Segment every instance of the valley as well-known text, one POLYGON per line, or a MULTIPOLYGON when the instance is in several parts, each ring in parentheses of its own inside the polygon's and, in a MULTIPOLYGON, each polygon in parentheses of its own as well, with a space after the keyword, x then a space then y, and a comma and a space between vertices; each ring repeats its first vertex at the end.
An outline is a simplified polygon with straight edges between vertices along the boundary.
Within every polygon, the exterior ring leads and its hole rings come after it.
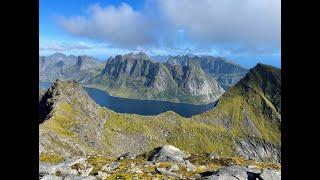
MULTIPOLYGON (((51 87, 42 97, 40 101, 40 118, 39 122, 40 136, 39 150, 40 158, 56 158, 61 157, 66 163, 70 157, 103 157, 111 159, 116 158, 124 154, 129 153, 133 155, 133 162, 138 161, 139 157, 144 157, 143 154, 149 152, 158 147, 169 145, 188 153, 193 157, 201 156, 207 162, 200 169, 194 160, 191 164, 198 170, 189 170, 189 175, 179 170, 159 169, 163 165, 156 164, 151 167, 159 170, 149 172, 141 169, 141 175, 172 178, 201 177, 222 173, 221 176, 230 176, 230 172, 219 170, 219 168, 230 167, 231 163, 227 166, 229 159, 243 158, 238 163, 234 163, 238 168, 237 172, 241 174, 254 171, 259 177, 265 165, 258 165, 259 162, 272 165, 273 172, 270 176, 279 176, 277 169, 281 160, 280 150, 281 144, 280 127, 281 119, 280 102, 281 82, 280 69, 262 64, 258 64, 248 72, 246 76, 221 96, 215 108, 204 113, 193 116, 189 118, 185 118, 171 111, 166 112, 153 116, 146 116, 117 113, 109 109, 100 106, 92 100, 86 91, 75 81, 56 80, 51 87), (222 164, 212 167, 209 162, 208 157, 200 154, 214 154, 213 158, 215 163, 222 158, 222 164), (259 170, 241 169, 246 161, 251 162, 251 166, 259 170), (202 174, 209 171, 209 175, 202 174)), ((96 174, 91 170, 102 167, 93 164, 89 174, 83 174, 97 179, 104 172, 109 177, 118 176, 134 176, 139 173, 131 171, 133 167, 120 171, 116 170, 102 171, 96 174)), ((130 160, 120 161, 120 165, 131 161, 130 160)), ((149 158, 141 160, 146 163, 150 162, 149 158)), ((182 157, 184 164, 188 156, 182 157)), ((43 170, 44 174, 51 174, 47 170, 43 170)), ((179 169, 187 166, 178 164, 179 169)), ((179 158, 175 152, 172 158, 179 158)), ((106 165, 108 160, 100 162, 106 165)), ((63 176, 71 176, 70 172, 63 176)), ((58 174, 54 173, 50 175, 56 176, 58 174)), ((168 164, 167 160, 163 160, 168 164)))

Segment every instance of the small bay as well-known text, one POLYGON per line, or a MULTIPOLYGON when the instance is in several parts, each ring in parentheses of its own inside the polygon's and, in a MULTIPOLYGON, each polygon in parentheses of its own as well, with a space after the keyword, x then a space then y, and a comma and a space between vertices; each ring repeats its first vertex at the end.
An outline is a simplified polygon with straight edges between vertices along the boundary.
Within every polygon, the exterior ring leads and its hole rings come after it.
MULTIPOLYGON (((119 113, 137 114, 142 115, 156 115, 168 111, 173 111, 180 115, 184 117, 190 117, 194 115, 200 114, 214 108, 216 102, 204 105, 196 105, 184 103, 176 103, 164 101, 152 100, 140 100, 124 98, 117 97, 111 96, 105 91, 99 89, 84 87, 90 97, 98 104, 103 107, 105 107, 119 113)), ((39 87, 47 89, 51 86, 51 82, 39 82, 39 87)))

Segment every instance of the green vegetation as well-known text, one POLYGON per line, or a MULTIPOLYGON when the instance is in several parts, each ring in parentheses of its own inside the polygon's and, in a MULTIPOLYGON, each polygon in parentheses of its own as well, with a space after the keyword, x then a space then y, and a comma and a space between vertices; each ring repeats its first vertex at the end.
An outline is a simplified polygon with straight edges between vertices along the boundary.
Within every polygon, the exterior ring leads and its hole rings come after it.
MULTIPOLYGON (((263 91, 261 86, 265 83, 266 85, 270 81, 274 82, 280 75, 280 70, 273 68, 269 69, 269 66, 257 65, 258 69, 251 70, 244 79, 239 82, 221 97, 216 108, 203 114, 193 117, 196 119, 204 121, 210 124, 222 124, 226 126, 230 126, 229 128, 234 136, 246 137, 247 136, 255 136, 265 140, 273 144, 280 144, 280 112, 278 112, 274 105, 275 100, 269 98, 268 94, 263 91), (271 71, 271 74, 277 74, 273 77, 268 75, 261 76, 259 72, 263 71, 262 73, 271 71)), ((263 88, 265 90, 272 91, 280 93, 281 86, 275 83, 273 87, 263 88)))
POLYGON ((39 156, 39 160, 42 162, 53 164, 56 164, 61 162, 65 159, 64 158, 63 156, 51 153, 41 153, 39 156))
MULTIPOLYGON (((49 119, 40 125, 40 130, 44 133, 55 133, 60 138, 55 138, 49 142, 54 142, 54 146, 50 144, 46 147, 54 149, 62 146, 62 149, 73 154, 75 149, 81 147, 82 151, 88 154, 118 156, 128 151, 139 154, 149 151, 156 147, 167 144, 170 144, 182 150, 192 154, 203 153, 213 153, 218 154, 223 158, 237 157, 236 147, 233 141, 248 138, 254 138, 277 146, 281 146, 280 137, 280 113, 277 109, 277 97, 270 98, 271 92, 281 91, 277 84, 273 87, 264 88, 267 81, 277 82, 277 72, 272 72, 273 76, 267 75, 261 76, 250 74, 252 73, 256 74, 261 71, 263 73, 269 71, 263 69, 268 67, 258 67, 258 70, 254 69, 242 80, 221 97, 216 108, 205 113, 189 118, 184 118, 173 112, 168 112, 155 116, 146 116, 123 114, 116 113, 108 109, 99 107, 90 98, 80 91, 80 87, 75 87, 69 88, 68 83, 60 82, 59 89, 60 95, 55 97, 56 102, 51 113, 52 115, 49 119), (70 141, 75 144, 67 143, 65 142, 70 141), (74 91, 69 92, 70 88, 74 91), (67 149, 72 146, 74 148, 67 149)), ((101 166, 106 159, 101 159, 101 164, 97 158, 96 166, 101 166)))
POLYGON ((56 105, 56 109, 59 109, 59 111, 54 111, 53 114, 55 115, 53 115, 51 120, 43 124, 43 128, 47 128, 51 130, 50 131, 56 132, 58 134, 69 137, 75 137, 75 133, 73 131, 69 130, 70 128, 78 123, 74 118, 75 111, 73 109, 72 105, 66 102, 61 102, 56 105))

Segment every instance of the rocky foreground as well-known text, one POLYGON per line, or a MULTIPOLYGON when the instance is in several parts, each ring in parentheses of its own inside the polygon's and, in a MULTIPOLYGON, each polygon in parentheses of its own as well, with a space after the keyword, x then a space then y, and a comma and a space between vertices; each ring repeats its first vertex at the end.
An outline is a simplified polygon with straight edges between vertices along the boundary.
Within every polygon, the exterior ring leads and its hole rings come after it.
POLYGON ((150 152, 138 155, 126 153, 115 159, 111 159, 104 157, 93 157, 95 156, 64 158, 58 156, 50 155, 40 157, 39 176, 40 180, 88 180, 121 179, 191 179, 230 180, 277 180, 281 178, 280 166, 275 164, 261 163, 251 160, 246 160, 242 158, 221 158, 217 155, 213 154, 204 154, 190 155, 171 145, 167 145, 155 149, 150 152))

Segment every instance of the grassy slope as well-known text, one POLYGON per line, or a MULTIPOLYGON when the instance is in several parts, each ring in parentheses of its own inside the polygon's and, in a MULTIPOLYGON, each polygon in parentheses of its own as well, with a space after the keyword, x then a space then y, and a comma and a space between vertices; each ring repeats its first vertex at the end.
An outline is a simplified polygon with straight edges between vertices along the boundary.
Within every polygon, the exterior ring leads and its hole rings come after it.
MULTIPOLYGON (((123 114, 116 113, 105 108, 98 107, 98 116, 106 117, 106 122, 103 129, 105 150, 99 153, 111 154, 117 156, 130 150, 134 152, 142 152, 147 151, 164 144, 171 144, 190 153, 194 153, 211 152, 220 154, 226 157, 231 156, 235 156, 235 148, 232 139, 251 136, 251 132, 247 127, 243 125, 244 118, 243 114, 246 113, 260 133, 259 138, 264 140, 273 144, 280 144, 280 115, 270 101, 270 98, 266 97, 263 92, 256 87, 257 83, 253 81, 246 82, 242 81, 237 85, 232 88, 223 96, 219 102, 218 107, 206 113, 189 118, 184 118, 172 112, 168 112, 155 116, 146 116, 123 114), (243 84, 249 84, 248 87, 243 84)), ((82 141, 78 134, 74 131, 74 127, 79 123, 79 118, 92 118, 87 114, 85 114, 75 107, 80 102, 77 97, 70 101, 64 101, 55 106, 53 116, 48 120, 40 125, 40 130, 53 132, 62 138, 68 138, 81 145, 86 150, 93 150, 87 143, 82 141)), ((88 134, 88 136, 94 136, 94 134, 88 134)), ((59 143, 54 144, 59 146, 59 143)), ((70 149, 71 152, 75 149, 70 149)), ((91 99, 86 101, 92 101, 91 99)))
POLYGON ((210 123, 219 123, 224 125, 229 123, 232 133, 239 136, 246 136, 251 134, 249 129, 244 125, 245 113, 253 123, 256 128, 261 133, 260 138, 272 143, 280 144, 280 114, 277 108, 273 105, 272 100, 265 92, 268 91, 276 91, 280 94, 281 87, 274 88, 274 84, 269 84, 280 78, 280 69, 276 69, 270 66, 262 65, 262 70, 260 67, 251 71, 247 76, 234 86, 226 93, 221 97, 216 108, 215 109, 200 115, 193 117, 195 118, 210 123), (260 73, 266 73, 275 77, 262 77, 260 73), (265 85, 264 89, 260 88, 265 85))

